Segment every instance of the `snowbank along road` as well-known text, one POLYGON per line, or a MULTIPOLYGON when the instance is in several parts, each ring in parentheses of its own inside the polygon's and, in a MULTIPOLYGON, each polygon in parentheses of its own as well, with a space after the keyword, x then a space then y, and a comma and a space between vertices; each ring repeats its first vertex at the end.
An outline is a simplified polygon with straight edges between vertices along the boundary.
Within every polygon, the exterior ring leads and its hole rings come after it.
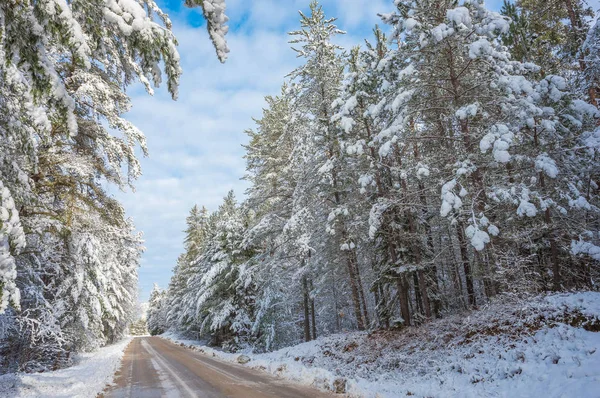
POLYGON ((213 359, 203 354, 197 353, 157 337, 141 337, 133 340, 126 349, 120 371, 116 375, 115 386, 111 387, 104 393, 104 397, 133 398, 172 397, 192 397, 215 398, 228 397, 251 398, 307 398, 332 397, 336 395, 297 385, 272 377, 255 370, 213 359))

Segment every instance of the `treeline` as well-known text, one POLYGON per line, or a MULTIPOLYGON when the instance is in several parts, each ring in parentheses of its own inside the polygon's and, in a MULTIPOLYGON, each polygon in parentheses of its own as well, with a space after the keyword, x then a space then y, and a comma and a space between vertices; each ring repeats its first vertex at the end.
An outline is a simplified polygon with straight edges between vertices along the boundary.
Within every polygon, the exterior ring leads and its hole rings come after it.
POLYGON ((290 74, 279 95, 266 98, 267 105, 246 146, 247 180, 252 184, 243 203, 237 204, 231 192, 214 214, 194 206, 188 218, 184 254, 180 255, 168 288, 152 292, 148 323, 153 334, 170 328, 203 338, 231 350, 247 347, 269 350, 336 332, 416 325, 446 314, 480 306, 499 293, 596 288, 600 269, 599 203, 600 135, 596 93, 599 75, 600 25, 589 26, 594 16, 582 1, 543 2, 526 0, 505 4, 501 13, 491 12, 479 1, 396 0, 396 11, 381 16, 391 32, 388 37, 376 26, 373 39, 346 52, 333 41, 341 32, 314 1, 308 14, 301 14, 301 29, 290 33, 292 46, 304 63, 290 74))
MULTIPOLYGON (((135 150, 147 153, 144 134, 122 116, 132 106, 125 90, 132 82, 141 81, 149 92, 160 83, 164 72, 169 91, 175 99, 181 70, 170 21, 153 0, 114 0, 24 1, 0 1, 0 372, 49 370, 68 365, 74 352, 90 350, 122 338, 134 317, 137 297, 137 272, 143 242, 120 203, 107 193, 108 184, 123 189, 131 186, 141 173, 135 150)), ((209 12, 209 28, 223 60, 227 51, 223 36, 226 32, 223 0, 204 1, 217 4, 209 12)), ((191 7, 199 2, 187 1, 191 7)))

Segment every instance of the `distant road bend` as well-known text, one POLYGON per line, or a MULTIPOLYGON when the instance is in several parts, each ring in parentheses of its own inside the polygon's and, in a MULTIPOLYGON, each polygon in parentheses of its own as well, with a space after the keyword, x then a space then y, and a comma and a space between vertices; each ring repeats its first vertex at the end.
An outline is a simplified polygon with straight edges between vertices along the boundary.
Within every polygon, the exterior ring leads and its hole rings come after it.
POLYGON ((203 354, 195 352, 158 337, 140 337, 134 339, 126 349, 121 368, 115 379, 116 386, 111 387, 104 393, 104 397, 125 398, 195 397, 210 398, 232 397, 241 398, 309 398, 334 397, 335 394, 324 393, 314 389, 289 383, 252 369, 214 359, 203 354))

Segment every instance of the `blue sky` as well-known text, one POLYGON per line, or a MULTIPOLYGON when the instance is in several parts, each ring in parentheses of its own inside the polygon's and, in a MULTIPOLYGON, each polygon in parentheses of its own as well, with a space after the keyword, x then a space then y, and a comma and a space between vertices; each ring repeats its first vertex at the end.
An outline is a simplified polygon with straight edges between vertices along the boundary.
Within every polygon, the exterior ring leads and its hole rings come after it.
MULTIPOLYGON (((136 183, 136 192, 118 193, 129 215, 133 217, 137 228, 144 232, 146 251, 143 256, 140 271, 140 300, 146 300, 155 282, 162 287, 167 286, 178 255, 183 251, 183 231, 189 210, 195 203, 214 211, 231 188, 241 199, 248 184, 241 180, 245 170, 243 145, 246 141, 245 129, 253 127, 252 117, 260 117, 265 96, 278 93, 285 76, 299 63, 289 45, 287 32, 298 28, 298 10, 306 11, 310 0, 228 0, 228 14, 230 18, 229 44, 231 51, 229 59, 224 66, 218 62, 204 27, 199 11, 185 8, 182 0, 158 0, 160 7, 170 15, 179 46, 184 74, 181 80, 179 100, 173 102, 164 88, 157 90, 154 96, 148 96, 138 84, 129 90, 134 106, 127 116, 147 135, 150 157, 142 159, 143 175, 136 183)), ((376 13, 392 11, 393 0, 321 0, 328 16, 338 17, 337 26, 348 33, 337 41, 348 48, 370 37, 373 26, 380 21, 376 13)), ((499 1, 491 6, 498 7, 499 1)))

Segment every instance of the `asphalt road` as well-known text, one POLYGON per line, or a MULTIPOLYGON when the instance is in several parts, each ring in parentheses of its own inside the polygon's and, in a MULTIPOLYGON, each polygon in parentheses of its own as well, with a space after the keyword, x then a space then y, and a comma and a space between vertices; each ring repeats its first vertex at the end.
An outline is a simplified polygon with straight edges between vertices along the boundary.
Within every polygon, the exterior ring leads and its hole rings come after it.
POLYGON ((221 361, 200 353, 185 348, 158 337, 140 337, 134 339, 126 349, 121 368, 115 377, 116 385, 106 390, 103 397, 128 398, 192 397, 213 398, 231 397, 248 398, 308 398, 335 397, 336 395, 297 385, 275 378, 262 372, 244 367, 240 365, 221 361))

